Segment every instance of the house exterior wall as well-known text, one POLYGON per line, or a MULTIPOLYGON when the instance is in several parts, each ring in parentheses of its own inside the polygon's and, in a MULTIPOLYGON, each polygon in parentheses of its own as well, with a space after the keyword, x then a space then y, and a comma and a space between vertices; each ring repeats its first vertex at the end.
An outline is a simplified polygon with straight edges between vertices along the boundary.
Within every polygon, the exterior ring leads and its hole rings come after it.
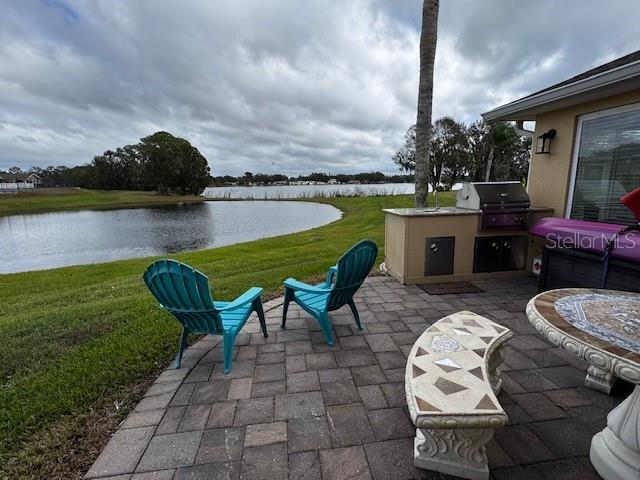
POLYGON ((0 181, 0 191, 15 191, 27 189, 34 189, 36 184, 29 182, 6 182, 0 181))
POLYGON ((533 149, 538 136, 552 128, 557 130, 556 136, 552 141, 549 154, 532 154, 527 190, 530 196, 532 205, 554 208, 554 216, 564 217, 569 188, 572 163, 575 145, 575 134, 579 115, 636 103, 640 103, 640 91, 634 91, 542 114, 537 115, 533 149))

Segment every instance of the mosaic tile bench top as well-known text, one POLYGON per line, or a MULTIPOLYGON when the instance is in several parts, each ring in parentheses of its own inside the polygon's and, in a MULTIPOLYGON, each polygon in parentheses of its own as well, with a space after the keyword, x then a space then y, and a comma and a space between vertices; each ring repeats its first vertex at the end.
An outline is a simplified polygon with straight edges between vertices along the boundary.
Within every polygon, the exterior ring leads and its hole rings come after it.
POLYGON ((407 401, 412 419, 417 427, 434 427, 434 422, 445 425, 448 421, 458 423, 461 417, 475 417, 478 421, 469 418, 469 427, 486 425, 488 416, 494 419, 490 421, 496 427, 506 424, 508 419, 493 392, 488 376, 488 365, 490 356, 501 344, 513 335, 510 330, 488 319, 468 311, 462 311, 443 318, 430 327, 418 338, 409 355, 405 375, 405 386, 407 401))
POLYGON ((534 306, 538 312, 550 325, 567 334, 592 346, 629 361, 640 364, 640 294, 620 291, 589 289, 560 289, 546 292, 534 298, 534 306))

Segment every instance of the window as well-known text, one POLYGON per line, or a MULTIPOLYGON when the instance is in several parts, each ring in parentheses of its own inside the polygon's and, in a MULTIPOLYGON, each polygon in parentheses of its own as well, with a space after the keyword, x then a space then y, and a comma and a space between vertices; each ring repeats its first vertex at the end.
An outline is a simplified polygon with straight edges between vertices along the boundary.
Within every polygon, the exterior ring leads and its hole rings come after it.
POLYGON ((581 116, 578 123, 576 148, 577 152, 574 157, 573 180, 570 191, 567 211, 570 218, 575 219, 625 224, 636 223, 635 217, 620 201, 620 197, 632 190, 640 187, 640 104, 581 116))

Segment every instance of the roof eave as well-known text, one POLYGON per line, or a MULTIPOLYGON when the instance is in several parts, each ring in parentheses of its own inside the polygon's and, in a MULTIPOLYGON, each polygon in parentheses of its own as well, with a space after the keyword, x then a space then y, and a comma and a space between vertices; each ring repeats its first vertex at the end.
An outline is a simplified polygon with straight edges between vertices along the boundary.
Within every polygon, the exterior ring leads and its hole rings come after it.
MULTIPOLYGON (((483 119, 488 122, 492 121, 535 120, 537 114, 581 102, 579 97, 599 91, 603 93, 617 85, 627 83, 630 91, 637 86, 633 80, 640 80, 640 61, 636 61, 563 86, 525 97, 482 114, 483 119)), ((619 89, 614 93, 620 93, 619 89)))

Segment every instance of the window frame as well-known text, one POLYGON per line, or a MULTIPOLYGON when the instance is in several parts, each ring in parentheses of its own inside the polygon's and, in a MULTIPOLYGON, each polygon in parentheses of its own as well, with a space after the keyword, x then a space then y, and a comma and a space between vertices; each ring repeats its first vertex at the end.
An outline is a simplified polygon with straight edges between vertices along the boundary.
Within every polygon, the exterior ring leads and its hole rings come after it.
POLYGON ((564 218, 570 219, 571 211, 573 205, 575 185, 577 172, 583 123, 591 119, 623 113, 636 110, 640 110, 640 102, 631 104, 583 114, 578 116, 575 134, 574 146, 572 155, 569 179, 569 185, 564 215, 564 218))

